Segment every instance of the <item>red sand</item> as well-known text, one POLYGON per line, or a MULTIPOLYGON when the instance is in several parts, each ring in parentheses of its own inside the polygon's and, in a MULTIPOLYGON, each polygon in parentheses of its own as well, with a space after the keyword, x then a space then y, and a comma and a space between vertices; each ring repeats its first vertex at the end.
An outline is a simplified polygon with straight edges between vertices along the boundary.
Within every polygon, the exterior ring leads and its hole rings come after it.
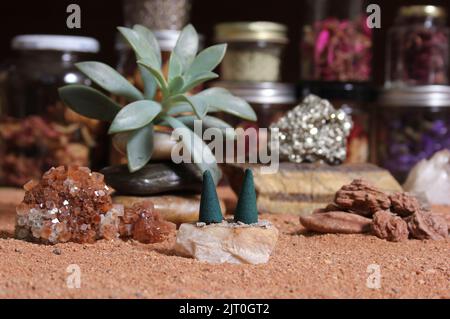
MULTIPOLYGON (((3 209, 0 214, 0 298, 450 298, 450 241, 423 241, 411 240, 401 243, 392 243, 367 235, 317 235, 305 234, 296 216, 285 215, 273 216, 265 215, 261 217, 270 220, 282 231, 278 244, 269 263, 265 265, 210 265, 173 255, 174 234, 166 243, 148 245, 118 240, 110 242, 100 241, 93 245, 61 244, 54 246, 38 245, 13 239, 14 214, 3 209), (70 264, 77 264, 81 270, 81 289, 71 289, 67 287, 66 280, 69 275, 66 271, 70 264), (368 276, 367 267, 372 264, 379 264, 381 272, 381 289, 371 289, 366 286, 368 276)), ((442 208, 449 212, 450 208, 442 208)))

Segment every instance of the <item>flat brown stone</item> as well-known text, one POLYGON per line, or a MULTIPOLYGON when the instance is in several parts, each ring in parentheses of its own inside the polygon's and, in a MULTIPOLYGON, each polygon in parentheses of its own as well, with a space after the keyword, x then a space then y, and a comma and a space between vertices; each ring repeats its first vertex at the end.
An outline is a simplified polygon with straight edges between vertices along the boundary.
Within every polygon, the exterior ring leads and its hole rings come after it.
MULTIPOLYGON (((155 212, 159 213, 162 218, 173 223, 178 224, 194 222, 198 222, 200 203, 200 195, 163 195, 161 196, 149 196, 145 197, 129 196, 117 196, 113 197, 113 202, 117 204, 121 204, 127 207, 131 207, 135 204, 149 202, 153 204, 155 212)), ((225 205, 222 200, 220 203, 222 211, 225 214, 225 205)))
POLYGON ((336 211, 332 212, 321 212, 308 215, 300 216, 300 222, 306 229, 320 233, 333 233, 350 234, 365 233, 370 231, 371 219, 358 215, 346 212, 336 211))

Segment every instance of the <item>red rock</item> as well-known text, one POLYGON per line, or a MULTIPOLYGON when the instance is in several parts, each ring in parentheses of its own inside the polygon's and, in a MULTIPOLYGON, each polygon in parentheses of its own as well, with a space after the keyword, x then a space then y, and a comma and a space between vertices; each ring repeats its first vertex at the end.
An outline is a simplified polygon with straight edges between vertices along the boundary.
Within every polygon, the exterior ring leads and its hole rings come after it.
POLYGON ((448 229, 446 221, 442 217, 432 213, 423 211, 418 211, 411 216, 407 219, 408 225, 409 230, 413 238, 422 239, 440 240, 448 238, 448 229))
POLYGON ((416 197, 410 194, 403 192, 403 193, 399 192, 390 195, 389 197, 391 201, 391 208, 392 212, 402 217, 408 217, 421 210, 420 204, 416 197))
POLYGON ((374 187, 367 182, 362 180, 354 180, 351 184, 342 186, 342 188, 335 194, 335 204, 342 210, 352 212, 366 217, 370 217, 379 210, 385 210, 390 208, 391 204, 389 196, 375 187, 374 187))
POLYGON ((398 216, 394 215, 389 211, 378 211, 373 215, 372 228, 374 234, 381 239, 385 239, 389 241, 398 242, 403 241, 408 239, 409 233, 407 223, 403 219, 398 216))

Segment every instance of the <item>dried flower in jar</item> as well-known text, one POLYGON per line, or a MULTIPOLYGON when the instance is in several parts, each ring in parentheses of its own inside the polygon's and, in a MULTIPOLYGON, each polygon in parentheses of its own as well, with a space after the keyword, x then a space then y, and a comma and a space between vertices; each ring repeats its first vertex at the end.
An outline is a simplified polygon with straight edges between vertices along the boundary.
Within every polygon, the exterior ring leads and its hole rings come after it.
POLYGON ((403 59, 404 59, 403 66, 404 71, 402 80, 406 83, 415 85, 428 84, 445 84, 448 82, 447 75, 447 71, 448 48, 449 44, 448 33, 443 30, 435 29, 422 28, 411 30, 405 34, 400 43, 403 59))
POLYGON ((442 7, 427 5, 413 5, 411 6, 404 6, 400 8, 395 24, 390 30, 388 40, 388 63, 387 86, 430 85, 440 85, 448 83, 449 30, 447 26, 446 17, 446 10, 442 7))
POLYGON ((341 20, 334 18, 330 18, 316 22, 313 26, 306 26, 303 31, 303 46, 304 60, 302 73, 304 78, 310 80, 337 81, 369 81, 371 76, 372 44, 371 38, 372 32, 367 26, 364 16, 360 19, 352 20, 341 20))
POLYGON ((0 121, 0 182, 5 185, 21 186, 31 179, 37 179, 46 171, 53 166, 66 165, 74 165, 87 166, 90 161, 90 148, 96 146, 95 138, 96 134, 100 134, 99 122, 82 117, 72 112, 64 112, 66 126, 39 116, 31 116, 24 118, 3 117, 0 121))

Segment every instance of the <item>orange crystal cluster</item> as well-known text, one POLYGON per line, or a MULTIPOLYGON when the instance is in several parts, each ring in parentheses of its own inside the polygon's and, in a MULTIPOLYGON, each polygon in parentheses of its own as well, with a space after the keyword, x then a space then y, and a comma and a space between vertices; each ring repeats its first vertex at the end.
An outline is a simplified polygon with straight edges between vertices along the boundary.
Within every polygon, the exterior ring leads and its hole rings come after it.
POLYGON ((158 212, 154 211, 154 208, 152 204, 148 202, 142 202, 144 203, 135 204, 131 207, 125 209, 123 217, 120 217, 120 225, 119 230, 121 238, 133 238, 133 239, 146 244, 160 242, 166 239, 166 238, 171 232, 175 230, 175 224, 162 220, 158 212))
POLYGON ((110 195, 111 190, 104 182, 104 178, 102 174, 91 172, 89 168, 74 166, 65 167, 61 166, 47 171, 39 182, 33 180, 24 185, 25 193, 23 202, 17 207, 16 228, 16 238, 46 243, 72 242, 85 243, 91 243, 100 238, 113 239, 118 233, 119 215, 123 215, 123 207, 114 206, 110 195))
POLYGON ((172 224, 162 221, 151 205, 143 206, 136 205, 131 208, 126 209, 121 205, 113 204, 111 196, 112 190, 104 183, 104 176, 85 167, 73 166, 66 167, 61 166, 51 169, 43 175, 40 181, 31 181, 24 185, 25 192, 24 201, 16 208, 16 238, 48 244, 54 244, 63 242, 92 243, 99 239, 112 239, 120 237, 131 238, 147 243, 158 242, 164 240, 172 228, 172 224))

